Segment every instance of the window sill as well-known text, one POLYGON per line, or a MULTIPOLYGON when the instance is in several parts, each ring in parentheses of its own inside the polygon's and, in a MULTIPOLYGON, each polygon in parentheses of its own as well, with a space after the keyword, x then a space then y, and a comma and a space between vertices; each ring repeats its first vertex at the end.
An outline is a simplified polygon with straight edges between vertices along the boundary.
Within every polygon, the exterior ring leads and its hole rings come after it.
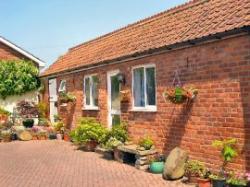
POLYGON ((129 111, 133 112, 157 112, 157 108, 134 108, 129 111))
POLYGON ((82 110, 87 111, 99 111, 99 107, 86 107, 82 108, 82 110))

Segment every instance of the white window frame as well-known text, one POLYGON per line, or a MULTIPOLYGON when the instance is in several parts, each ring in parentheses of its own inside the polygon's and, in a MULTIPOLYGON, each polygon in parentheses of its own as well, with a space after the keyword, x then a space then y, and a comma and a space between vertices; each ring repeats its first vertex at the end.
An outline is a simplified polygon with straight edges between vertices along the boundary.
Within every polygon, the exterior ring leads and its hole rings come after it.
POLYGON ((156 112, 157 110, 157 89, 156 72, 156 68, 155 64, 143 64, 145 65, 140 65, 132 67, 132 111, 136 111, 149 112, 156 112), (134 70, 140 68, 144 68, 144 89, 145 105, 146 106, 142 107, 135 106, 134 101, 134 70), (148 105, 147 102, 146 83, 147 79, 146 74, 146 70, 147 68, 151 68, 153 67, 155 71, 155 78, 154 76, 155 82, 155 105, 148 105))
MULTIPOLYGON (((97 76, 97 74, 92 74, 84 76, 84 82, 83 80, 84 84, 83 90, 84 96, 84 103, 83 110, 99 110, 99 107, 94 105, 93 100, 94 99, 91 99, 93 97, 92 94, 92 87, 91 89, 93 79, 92 78, 93 76, 97 76), (87 105, 86 102, 87 98, 85 93, 86 81, 87 78, 89 78, 90 82, 90 101, 90 105, 87 105)), ((98 90, 97 91, 98 93, 98 90)))
POLYGON ((67 81, 63 79, 62 81, 61 79, 58 89, 59 94, 61 92, 66 92, 66 85, 67 81), (64 82, 64 87, 62 86, 63 84, 64 82))

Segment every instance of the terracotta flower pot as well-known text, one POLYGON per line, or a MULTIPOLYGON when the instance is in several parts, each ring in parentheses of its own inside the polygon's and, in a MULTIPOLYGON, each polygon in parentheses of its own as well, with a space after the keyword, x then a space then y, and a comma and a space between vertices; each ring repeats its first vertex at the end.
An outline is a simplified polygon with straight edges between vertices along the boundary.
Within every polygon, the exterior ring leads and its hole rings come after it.
POLYGON ((198 182, 198 177, 193 175, 189 175, 191 176, 188 176, 188 183, 195 184, 199 183, 198 182))
POLYGON ((67 142, 71 141, 70 136, 68 134, 64 134, 63 138, 64 140, 65 141, 69 141, 67 142))
POLYGON ((8 143, 6 142, 11 142, 11 137, 6 137, 2 139, 2 142, 8 143))
POLYGON ((96 147, 97 147, 98 143, 96 141, 90 140, 92 141, 88 141, 85 145, 85 150, 87 151, 94 152, 96 147))
POLYGON ((206 179, 198 178, 197 181, 199 187, 211 187, 211 183, 210 179, 206 179))
POLYGON ((33 136, 32 139, 33 140, 38 140, 38 137, 37 136, 33 136))

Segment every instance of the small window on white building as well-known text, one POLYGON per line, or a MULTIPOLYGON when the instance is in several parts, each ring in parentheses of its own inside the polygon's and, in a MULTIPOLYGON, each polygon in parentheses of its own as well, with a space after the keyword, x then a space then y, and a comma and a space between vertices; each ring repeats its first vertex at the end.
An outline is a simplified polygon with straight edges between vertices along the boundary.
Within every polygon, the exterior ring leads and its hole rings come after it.
POLYGON ((59 87, 58 92, 66 92, 66 80, 61 80, 59 87))
POLYGON ((156 111, 156 90, 155 71, 155 66, 153 65, 144 65, 146 66, 142 66, 134 68, 133 69, 133 110, 141 110, 156 111))
POLYGON ((97 109, 98 107, 98 77, 95 75, 89 75, 91 76, 86 76, 84 79, 84 105, 85 109, 97 109))

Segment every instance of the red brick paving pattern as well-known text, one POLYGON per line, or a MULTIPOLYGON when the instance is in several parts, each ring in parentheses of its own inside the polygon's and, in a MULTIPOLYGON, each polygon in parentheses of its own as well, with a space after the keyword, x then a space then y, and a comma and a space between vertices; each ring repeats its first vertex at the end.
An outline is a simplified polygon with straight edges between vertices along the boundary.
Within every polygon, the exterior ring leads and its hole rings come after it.
POLYGON ((182 187, 186 186, 178 182, 169 182, 162 179, 160 175, 155 175, 138 170, 133 167, 113 161, 109 161, 101 158, 100 154, 78 151, 74 149, 76 148, 69 143, 58 141, 33 141, 25 142, 15 141, 17 142, 5 143, 0 143, 0 187, 53 187, 77 187, 81 186, 86 187, 138 187, 159 187, 163 186, 176 187, 182 187))

